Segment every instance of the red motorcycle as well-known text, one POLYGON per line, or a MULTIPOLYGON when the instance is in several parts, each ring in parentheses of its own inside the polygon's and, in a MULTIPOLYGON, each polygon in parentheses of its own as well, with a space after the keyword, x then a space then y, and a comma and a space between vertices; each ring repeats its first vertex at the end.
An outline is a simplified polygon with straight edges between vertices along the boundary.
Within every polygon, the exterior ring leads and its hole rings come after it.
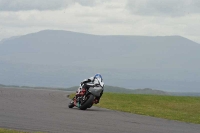
POLYGON ((80 89, 80 92, 75 95, 77 96, 73 97, 73 98, 70 102, 68 106, 69 108, 73 108, 75 106, 80 109, 83 110, 87 110, 85 109, 90 108, 94 105, 92 104, 96 104, 98 103, 96 97, 99 97, 103 89, 103 87, 99 86, 101 87, 90 87, 88 90, 84 88, 81 87, 83 86, 79 86, 82 88, 78 88, 80 89))

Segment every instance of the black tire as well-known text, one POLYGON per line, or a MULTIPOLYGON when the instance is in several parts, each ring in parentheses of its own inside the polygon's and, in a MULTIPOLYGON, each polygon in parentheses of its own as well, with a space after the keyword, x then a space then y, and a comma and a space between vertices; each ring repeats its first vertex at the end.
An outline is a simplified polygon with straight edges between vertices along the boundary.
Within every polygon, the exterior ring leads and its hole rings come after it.
POLYGON ((73 108, 74 106, 74 98, 73 98, 68 105, 69 108, 73 108))
POLYGON ((92 104, 87 107, 90 108, 93 106, 93 102, 92 104))
POLYGON ((94 98, 94 96, 92 95, 87 96, 89 97, 85 103, 80 106, 81 111, 82 110, 85 110, 92 105, 94 98))

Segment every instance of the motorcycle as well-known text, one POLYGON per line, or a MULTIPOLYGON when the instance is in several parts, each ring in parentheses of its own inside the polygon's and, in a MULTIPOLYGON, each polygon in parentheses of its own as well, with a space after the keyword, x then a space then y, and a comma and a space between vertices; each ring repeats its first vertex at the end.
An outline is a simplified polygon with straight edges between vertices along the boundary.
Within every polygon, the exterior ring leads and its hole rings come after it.
POLYGON ((94 87, 90 87, 88 90, 84 88, 82 88, 81 84, 80 87, 80 92, 76 94, 70 102, 68 106, 69 108, 73 108, 75 106, 81 110, 87 110, 85 109, 90 108, 94 105, 92 104, 97 104, 96 99, 96 97, 99 97, 103 89, 104 88, 100 86, 94 87))

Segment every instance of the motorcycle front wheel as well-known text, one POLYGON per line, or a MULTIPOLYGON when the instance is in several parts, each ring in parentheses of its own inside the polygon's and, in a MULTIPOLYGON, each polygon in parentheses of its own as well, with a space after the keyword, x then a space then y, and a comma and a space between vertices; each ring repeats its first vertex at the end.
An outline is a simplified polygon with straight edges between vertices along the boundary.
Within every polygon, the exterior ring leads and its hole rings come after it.
POLYGON ((82 110, 86 110, 89 106, 90 108, 93 102, 94 98, 94 97, 91 93, 90 95, 88 95, 86 100, 84 102, 83 100, 83 104, 82 102, 80 108, 82 110))

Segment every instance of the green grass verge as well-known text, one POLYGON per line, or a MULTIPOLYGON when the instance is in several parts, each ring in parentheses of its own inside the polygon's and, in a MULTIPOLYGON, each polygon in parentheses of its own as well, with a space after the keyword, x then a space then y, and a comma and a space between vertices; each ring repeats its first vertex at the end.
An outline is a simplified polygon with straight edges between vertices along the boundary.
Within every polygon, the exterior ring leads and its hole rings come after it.
MULTIPOLYGON (((20 131, 9 129, 0 128, 0 133, 30 133, 30 132, 26 132, 20 131)), ((41 132, 31 132, 33 133, 43 133, 41 132)))
MULTIPOLYGON (((144 115, 162 118, 173 120, 184 121, 184 122, 195 123, 200 124, 200 97, 196 97, 176 96, 167 96, 151 95, 133 94, 129 94, 109 93, 104 93, 101 99, 99 104, 96 105, 96 106, 114 110, 122 111, 131 113, 144 115)), ((73 95, 71 97, 75 95, 73 93, 73 95)))
POLYGON ((17 130, 6 129, 0 128, 0 133, 27 133, 29 132, 16 131, 17 130))

